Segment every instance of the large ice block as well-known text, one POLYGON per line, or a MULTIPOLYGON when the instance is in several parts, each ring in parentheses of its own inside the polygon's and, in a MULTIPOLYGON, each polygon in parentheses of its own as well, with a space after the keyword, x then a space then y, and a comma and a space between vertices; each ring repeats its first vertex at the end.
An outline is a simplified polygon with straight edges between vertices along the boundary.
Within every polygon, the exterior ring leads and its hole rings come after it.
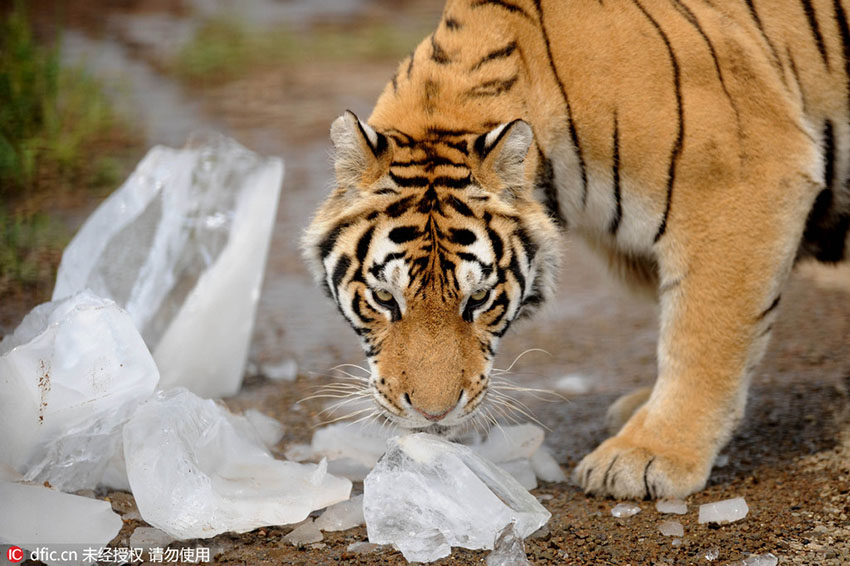
POLYGON ((6 337, 0 345, 0 458, 31 481, 44 482, 64 491, 91 489, 100 483, 110 461, 120 450, 121 428, 137 404, 151 395, 159 378, 154 361, 129 316, 112 301, 85 291, 66 299, 40 305, 27 315, 13 334, 6 337))
POLYGON ((202 143, 193 143, 184 149, 153 147, 120 189, 111 194, 89 218, 64 251, 53 296, 57 300, 89 287, 100 296, 111 298, 127 310, 154 355, 161 374, 161 388, 184 386, 202 396, 215 397, 235 394, 241 383, 283 175, 282 160, 260 157, 225 137, 214 137, 202 143))
MULTIPOLYGON (((121 517, 113 512, 109 502, 64 493, 38 485, 30 485, 0 481, 0 500, 3 506, 0 515, 0 544, 17 545, 30 551, 47 546, 58 555, 61 550, 74 549, 79 553, 82 547, 100 548, 107 545, 120 531, 122 524, 121 517)), ((47 559, 46 564, 58 563, 47 559)))
POLYGON ((202 399, 181 387, 168 392, 160 392, 138 408, 124 428, 124 452, 129 480, 141 516, 148 523, 180 539, 207 538, 226 531, 245 532, 261 526, 290 524, 304 520, 311 511, 348 499, 352 482, 328 474, 326 460, 318 464, 306 464, 277 460, 271 455, 257 432, 245 417, 234 415, 213 401, 202 399))
POLYGON ((402 552, 407 560, 429 562, 448 555, 452 545, 475 549, 492 549, 496 535, 512 522, 516 523, 516 532, 520 538, 526 537, 546 523, 551 515, 533 496, 505 471, 468 448, 425 433, 419 433, 389 440, 389 449, 364 481, 364 511, 370 543, 392 544, 402 552))

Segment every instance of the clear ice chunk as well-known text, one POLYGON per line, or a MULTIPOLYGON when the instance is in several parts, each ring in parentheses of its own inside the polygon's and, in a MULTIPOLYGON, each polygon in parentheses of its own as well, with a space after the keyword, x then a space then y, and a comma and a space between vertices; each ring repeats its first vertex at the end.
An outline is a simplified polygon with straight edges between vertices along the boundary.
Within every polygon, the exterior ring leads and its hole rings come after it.
POLYGON ((641 508, 636 504, 628 502, 619 503, 611 509, 611 513, 614 517, 621 518, 626 518, 635 515, 641 511, 641 508))
POLYGON ((129 543, 130 548, 140 548, 144 550, 148 550, 152 548, 166 548, 169 544, 175 540, 173 536, 159 529, 151 527, 137 527, 130 536, 129 543))
POLYGON ((347 458, 355 461, 370 469, 374 466, 387 447, 387 440, 394 434, 389 428, 363 423, 337 423, 317 430, 313 435, 311 446, 314 457, 324 457, 330 460, 347 458))
POLYGON ((544 446, 540 446, 533 454, 530 461, 533 469, 538 479, 547 482, 566 482, 567 478, 564 472, 549 450, 544 446))
POLYGON ((685 501, 678 499, 664 499, 656 501, 656 508, 659 513, 683 515, 687 513, 687 505, 685 501))
POLYGON ((390 440, 388 450, 364 481, 364 512, 370 543, 391 544, 402 552, 407 561, 429 562, 449 555, 453 545, 473 549, 492 549, 497 534, 514 521, 518 536, 524 539, 548 521, 550 513, 508 473, 468 448, 425 433, 417 433, 390 440))
POLYGON ((745 500, 739 497, 716 502, 700 505, 699 510, 698 523, 716 523, 733 522, 744 518, 748 513, 749 509, 745 500))
POLYGON ((201 396, 216 397, 233 395, 241 385, 283 174, 283 162, 276 158, 262 158, 225 137, 214 137, 179 150, 163 147, 152 148, 123 186, 110 195, 91 215, 63 253, 52 298, 60 299, 89 288, 126 309, 154 356, 160 371, 162 389, 184 385, 201 396))
POLYGON ((87 290, 66 299, 40 305, 26 316, 14 333, 4 338, 0 346, 0 452, 0 458, 28 479, 40 483, 48 481, 52 486, 65 491, 91 489, 100 484, 111 459, 120 453, 121 428, 138 403, 151 395, 158 382, 159 375, 153 359, 129 316, 112 301, 98 297, 87 290))
POLYGON ((58 552, 72 548, 79 549, 82 545, 97 548, 105 546, 119 533, 123 523, 120 516, 113 511, 109 502, 64 493, 39 485, 31 485, 0 481, 0 500, 2 504, 0 515, 0 544, 13 544, 29 550, 47 546, 52 551, 58 552))
POLYGON ((527 558, 524 546, 523 539, 517 535, 515 525, 512 523, 507 526, 498 534, 494 543, 494 550, 486 557, 486 566, 527 566, 530 564, 527 558))
POLYGON ((277 460, 271 455, 255 430, 244 417, 234 415, 215 402, 202 399, 181 387, 168 392, 160 392, 138 408, 123 429, 124 452, 129 480, 140 514, 146 522, 180 539, 207 538, 226 531, 243 532, 262 526, 296 523, 305 519, 310 512, 350 498, 351 481, 328 474, 326 460, 316 464, 306 464, 277 460))
POLYGON ((773 553, 766 553, 768 554, 757 555, 753 555, 735 564, 742 566, 776 566, 778 563, 778 559, 773 553))
POLYGON ((666 520, 659 523, 658 527, 661 534, 665 536, 669 536, 680 537, 684 536, 684 527, 680 522, 671 520, 666 520))
POLYGON ((266 415, 255 409, 247 409, 244 413, 245 418, 250 422, 265 445, 270 448, 276 445, 282 439, 284 432, 284 426, 278 420, 266 415))
POLYGON ((370 543, 366 541, 358 541, 360 542, 355 542, 349 545, 346 549, 348 552, 352 552, 356 554, 366 554, 373 553, 380 549, 381 549, 381 545, 370 543))
POLYGON ((532 490, 538 487, 537 478, 530 460, 523 458, 499 463, 498 466, 512 475, 522 486, 528 490, 532 490))
POLYGON ((259 367, 259 373, 265 377, 273 381, 293 381, 296 379, 298 372, 297 362, 292 359, 288 359, 276 364, 264 364, 259 367))
POLYGON ((364 524, 365 520, 363 512, 363 495, 359 495, 354 497, 347 501, 343 501, 335 504, 327 508, 315 521, 316 527, 323 531, 343 531, 364 524))
POLYGON ((472 446, 479 455, 495 463, 507 462, 523 458, 528 459, 541 447, 544 437, 544 429, 532 424, 520 424, 522 425, 500 426, 492 429, 484 442, 477 446, 472 446))
POLYGON ((283 538, 284 541, 295 546, 301 546, 322 541, 324 536, 316 524, 313 519, 309 518, 298 525, 283 538))

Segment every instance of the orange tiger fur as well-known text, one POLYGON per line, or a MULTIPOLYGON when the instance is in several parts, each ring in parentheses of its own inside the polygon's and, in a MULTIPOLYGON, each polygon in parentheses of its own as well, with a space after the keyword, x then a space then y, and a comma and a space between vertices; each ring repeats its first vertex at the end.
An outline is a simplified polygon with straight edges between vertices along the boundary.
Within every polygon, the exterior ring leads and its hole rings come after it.
POLYGON ((471 418, 486 395, 493 349, 512 320, 551 294, 560 229, 577 231, 630 283, 652 288, 661 304, 657 381, 652 392, 613 406, 612 421, 626 424, 579 464, 574 477, 590 493, 624 497, 680 497, 703 488, 714 460, 743 414, 749 377, 765 350, 787 275, 801 256, 836 262, 845 258, 850 226, 850 30, 847 3, 837 0, 619 0, 568 2, 551 0, 449 0, 438 28, 400 65, 365 124, 349 113, 333 124, 338 187, 320 209, 305 236, 305 255, 363 341, 373 374, 371 388, 391 419, 412 427, 451 428, 471 418))

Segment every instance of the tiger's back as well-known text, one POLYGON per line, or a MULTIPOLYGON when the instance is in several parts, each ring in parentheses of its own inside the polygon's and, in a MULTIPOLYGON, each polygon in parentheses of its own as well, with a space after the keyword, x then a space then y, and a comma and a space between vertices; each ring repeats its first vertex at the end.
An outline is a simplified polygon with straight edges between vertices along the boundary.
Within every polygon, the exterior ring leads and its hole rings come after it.
POLYGON ((321 208, 305 239, 308 257, 364 343, 373 372, 375 400, 390 416, 416 428, 439 422, 451 427, 473 418, 486 395, 491 360, 497 342, 512 320, 551 294, 558 233, 566 228, 580 234, 629 281, 649 287, 661 303, 658 382, 635 411, 620 416, 627 424, 581 463, 576 477, 588 491, 623 497, 684 495, 702 487, 716 455, 743 414, 749 376, 766 348, 787 274, 801 256, 836 262, 846 258, 850 225, 850 36, 846 3, 835 0, 777 1, 615 0, 575 2, 517 0, 449 0, 437 29, 398 67, 366 124, 349 115, 334 124, 339 188, 321 208))

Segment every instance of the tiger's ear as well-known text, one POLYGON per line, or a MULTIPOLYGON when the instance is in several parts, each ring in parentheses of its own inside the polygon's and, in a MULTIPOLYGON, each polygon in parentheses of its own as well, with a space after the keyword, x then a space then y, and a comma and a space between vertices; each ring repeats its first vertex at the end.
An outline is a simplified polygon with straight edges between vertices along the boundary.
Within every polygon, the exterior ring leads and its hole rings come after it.
POLYGON ((479 169, 478 176, 484 185, 503 192, 506 197, 515 196, 514 191, 525 184, 525 161, 530 147, 534 138, 532 129, 528 123, 519 118, 511 122, 502 124, 487 133, 481 135, 474 141, 473 148, 474 152, 479 161, 479 169))
POLYGON ((391 150, 386 136, 378 132, 362 121, 352 111, 346 111, 343 115, 336 119, 331 126, 331 137, 335 150, 335 168, 338 185, 347 188, 363 187, 375 181, 388 169, 391 158, 391 150))

